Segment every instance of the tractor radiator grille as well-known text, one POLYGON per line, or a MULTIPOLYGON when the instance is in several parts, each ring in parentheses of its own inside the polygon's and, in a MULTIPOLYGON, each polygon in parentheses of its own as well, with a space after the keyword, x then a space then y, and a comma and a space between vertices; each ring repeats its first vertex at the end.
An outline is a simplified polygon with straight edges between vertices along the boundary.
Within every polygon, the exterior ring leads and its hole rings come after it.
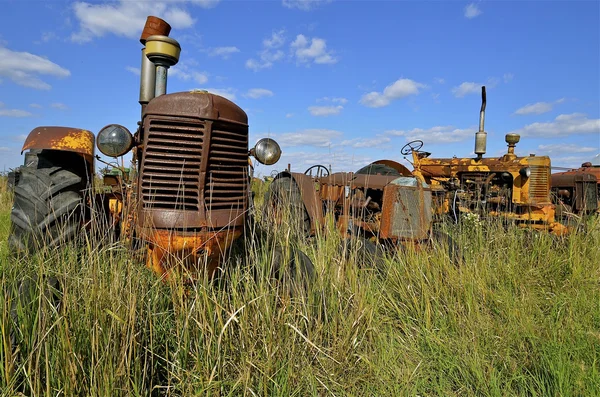
POLYGON ((248 197, 247 187, 248 183, 248 127, 224 122, 214 122, 212 126, 210 147, 206 180, 205 201, 207 210, 245 209, 248 197))
POLYGON ((550 170, 548 167, 533 165, 530 166, 531 173, 529 183, 529 195, 530 199, 533 204, 542 203, 546 203, 550 202, 549 197, 550 185, 549 187, 550 175, 550 170))
POLYGON ((201 157, 204 140, 205 126, 203 122, 187 119, 167 120, 151 119, 147 131, 148 136, 142 168, 142 182, 141 189, 143 208, 190 210, 198 210, 200 203, 200 181, 201 157))

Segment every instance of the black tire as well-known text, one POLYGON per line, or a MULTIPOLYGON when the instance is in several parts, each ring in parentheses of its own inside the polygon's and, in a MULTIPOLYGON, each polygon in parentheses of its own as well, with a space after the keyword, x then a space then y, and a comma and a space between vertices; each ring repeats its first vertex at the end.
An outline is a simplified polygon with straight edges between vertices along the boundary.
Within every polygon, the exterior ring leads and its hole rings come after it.
POLYGON ((445 232, 438 230, 433 230, 431 238, 431 242, 434 248, 434 249, 438 248, 446 251, 451 263, 458 266, 464 261, 464 258, 461 250, 459 246, 449 234, 445 232))
POLYGON ((305 207, 302 199, 300 190, 295 181, 290 177, 281 177, 274 180, 269 187, 265 200, 265 209, 263 212, 268 222, 272 222, 276 223, 281 222, 289 223, 292 230, 298 230, 302 236, 309 237, 311 226, 310 217, 305 207))
POLYGON ((273 250, 272 257, 271 277, 275 280, 281 283, 282 287, 296 295, 303 292, 306 292, 315 276, 315 271, 313 263, 307 255, 302 251, 298 249, 289 249, 287 250, 277 245, 273 250))
POLYGON ((379 244, 375 243, 370 240, 363 237, 359 237, 352 239, 344 239, 341 243, 341 251, 348 258, 354 257, 356 265, 361 269, 366 269, 373 268, 380 271, 383 270, 385 264, 383 247, 379 244))
POLYGON ((82 157, 68 152, 50 151, 30 152, 26 157, 26 163, 19 171, 19 177, 14 189, 14 202, 11 214, 11 229, 9 237, 9 249, 14 253, 30 254, 42 248, 52 250, 79 237, 82 223, 85 219, 84 192, 87 184, 86 171, 86 164, 82 157))

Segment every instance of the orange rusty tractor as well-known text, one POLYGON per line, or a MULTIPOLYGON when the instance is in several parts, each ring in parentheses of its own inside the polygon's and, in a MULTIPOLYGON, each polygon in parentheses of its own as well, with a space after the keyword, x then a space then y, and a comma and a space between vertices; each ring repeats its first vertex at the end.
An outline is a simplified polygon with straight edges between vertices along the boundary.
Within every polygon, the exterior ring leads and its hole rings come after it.
POLYGON ((596 213, 600 213, 600 165, 594 165, 590 162, 586 162, 579 168, 551 174, 551 183, 552 197, 557 207, 557 214, 564 219, 574 215, 579 216, 584 216, 596 213))
POLYGON ((400 152, 404 155, 412 154, 413 170, 414 175, 432 187, 435 215, 449 215, 458 222, 462 214, 473 213, 483 216, 499 217, 523 227, 548 230, 555 235, 561 235, 567 232, 567 228, 557 220, 550 194, 551 180, 551 161, 549 157, 530 155, 522 158, 515 154, 515 147, 521 137, 517 134, 507 134, 505 138, 508 148, 507 153, 497 158, 485 158, 487 134, 484 130, 486 99, 485 87, 482 87, 482 103, 480 114, 479 130, 476 134, 475 143, 475 158, 430 158, 431 153, 419 150, 423 147, 423 141, 413 141, 406 144, 400 152))
POLYGON ((367 262, 377 256, 377 250, 384 248, 394 248, 410 246, 417 249, 430 245, 435 240, 447 245, 452 260, 457 261, 460 255, 457 247, 448 234, 432 227, 432 190, 429 185, 413 175, 406 167, 392 160, 378 160, 354 172, 342 172, 332 173, 323 165, 312 166, 303 173, 284 171, 277 174, 270 186, 265 200, 266 214, 278 224, 286 220, 306 238, 326 231, 327 217, 335 221, 335 227, 344 238, 356 237, 362 243, 359 248, 365 250, 359 255, 368 255, 367 262))
MULTIPOLYGON (((14 251, 32 252, 39 242, 50 249, 77 238, 85 228, 100 223, 121 238, 132 239, 147 247, 147 266, 161 276, 168 276, 171 270, 171 259, 176 258, 187 267, 186 272, 194 278, 204 273, 212 276, 236 240, 242 236, 250 219, 249 210, 252 205, 250 187, 252 164, 249 156, 266 165, 277 163, 281 154, 280 146, 273 140, 265 137, 249 150, 247 114, 238 106, 224 97, 203 91, 166 93, 168 68, 178 63, 181 48, 177 41, 169 37, 171 26, 162 19, 149 16, 140 39, 142 44, 140 89, 141 119, 133 136, 123 125, 109 124, 100 130, 97 137, 88 130, 65 127, 37 127, 29 134, 21 151, 27 151, 24 164, 15 174, 14 199, 10 245, 14 251), (116 159, 132 151, 132 169, 125 169, 122 165, 104 174, 103 192, 94 194, 89 192, 99 189, 93 183, 96 159, 94 143, 104 155, 116 159), (97 222, 102 218, 107 218, 107 222, 97 222)), ((313 265, 301 254, 305 270, 310 273, 313 265)))

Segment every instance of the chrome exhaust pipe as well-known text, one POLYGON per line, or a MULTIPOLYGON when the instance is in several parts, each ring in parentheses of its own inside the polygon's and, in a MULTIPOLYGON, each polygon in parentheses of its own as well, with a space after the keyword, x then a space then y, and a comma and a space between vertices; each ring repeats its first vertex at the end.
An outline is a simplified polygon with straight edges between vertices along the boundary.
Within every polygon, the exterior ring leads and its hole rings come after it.
POLYGON ((486 93, 485 86, 482 86, 482 103, 480 112, 479 125, 479 130, 476 134, 475 141, 475 154, 477 155, 477 159, 481 159, 486 152, 487 133, 484 130, 485 113, 486 103, 486 93))

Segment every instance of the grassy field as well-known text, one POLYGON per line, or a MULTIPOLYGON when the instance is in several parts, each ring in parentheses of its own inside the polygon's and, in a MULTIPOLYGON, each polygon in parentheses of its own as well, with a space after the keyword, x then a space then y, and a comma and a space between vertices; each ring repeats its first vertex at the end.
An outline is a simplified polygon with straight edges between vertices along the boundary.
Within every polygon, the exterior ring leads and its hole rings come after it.
MULTIPOLYGON (((2 179, 0 183, 0 305, 3 309, 0 325, 0 395, 13 397, 20 389, 27 395, 62 396, 205 396, 453 396, 592 396, 600 394, 600 222, 591 221, 586 232, 560 239, 474 222, 452 232, 466 259, 461 266, 452 265, 444 249, 399 252, 388 256, 378 269, 356 266, 354 255, 341 255, 337 236, 331 232, 301 246, 314 263, 318 275, 305 296, 291 298, 263 277, 256 280, 248 267, 232 264, 226 286, 201 282, 188 291, 179 284, 161 282, 120 244, 100 246, 91 242, 82 248, 43 253, 27 260, 10 257, 6 243, 10 225, 11 198, 2 179), (38 286, 40 273, 60 279, 63 291, 59 310, 36 287, 26 303, 16 305, 12 298, 20 281, 31 279, 38 286), (17 336, 19 351, 14 355, 10 347, 12 326, 11 309, 18 314, 17 336)), ((265 253, 254 249, 248 262, 260 268, 268 267, 265 253)))

